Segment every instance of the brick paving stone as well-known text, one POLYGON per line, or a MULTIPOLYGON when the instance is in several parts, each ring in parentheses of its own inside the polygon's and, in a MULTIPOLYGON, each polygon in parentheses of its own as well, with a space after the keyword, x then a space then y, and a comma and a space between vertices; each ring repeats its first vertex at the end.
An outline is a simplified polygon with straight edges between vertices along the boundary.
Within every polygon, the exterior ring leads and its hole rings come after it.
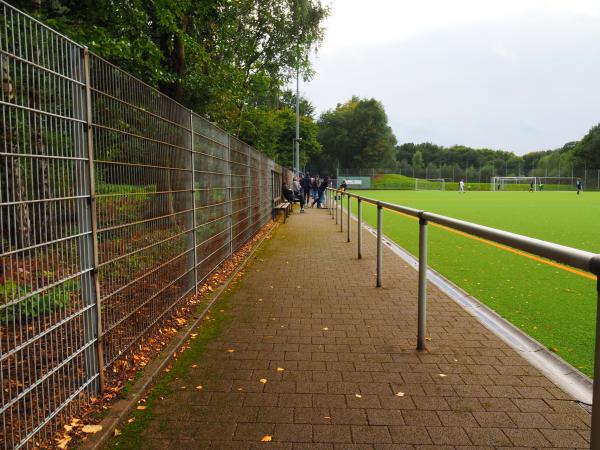
POLYGON ((383 261, 383 288, 375 288, 375 240, 367 232, 363 232, 363 259, 356 260, 356 228, 354 223, 351 245, 325 210, 310 209, 305 215, 293 214, 256 255, 232 292, 220 334, 207 343, 197 366, 172 385, 172 393, 159 403, 140 443, 140 448, 214 448, 239 450, 268 447, 260 441, 264 435, 271 435, 270 449, 302 450, 417 449, 514 449, 556 447, 588 447, 590 416, 560 389, 434 286, 429 287, 428 333, 432 338, 425 353, 415 351, 417 273, 384 246, 383 261), (191 391, 198 383, 203 385, 202 393, 191 391))
POLYGON ((351 443, 352 441, 352 437, 350 425, 313 425, 313 438, 314 442, 351 443))
POLYGON ((494 446, 492 447, 512 445, 510 439, 503 433, 501 429, 495 428, 483 428, 466 428, 465 431, 474 445, 483 446, 494 446))

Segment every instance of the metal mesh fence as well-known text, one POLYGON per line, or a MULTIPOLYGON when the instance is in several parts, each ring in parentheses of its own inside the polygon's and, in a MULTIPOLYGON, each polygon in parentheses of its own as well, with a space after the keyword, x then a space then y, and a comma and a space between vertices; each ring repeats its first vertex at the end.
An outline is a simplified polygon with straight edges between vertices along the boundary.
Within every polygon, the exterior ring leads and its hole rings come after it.
POLYGON ((281 190, 272 180, 291 176, 267 157, 155 90, 0 0, 0 66, 2 73, 0 104, 3 124, 0 153, 0 366, 2 428, 0 439, 3 448, 37 447, 40 441, 50 441, 63 422, 104 385, 104 375, 113 376, 115 363, 138 349, 164 318, 271 218, 273 200, 281 190))

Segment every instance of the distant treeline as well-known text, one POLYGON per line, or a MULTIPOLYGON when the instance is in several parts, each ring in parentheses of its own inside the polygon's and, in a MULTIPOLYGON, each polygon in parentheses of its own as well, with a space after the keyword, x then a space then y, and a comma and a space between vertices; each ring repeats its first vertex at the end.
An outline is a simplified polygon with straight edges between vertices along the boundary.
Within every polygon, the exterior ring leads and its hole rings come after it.
POLYGON ((510 151, 481 148, 477 149, 461 145, 446 147, 427 142, 396 144, 397 140, 387 122, 387 117, 382 104, 374 99, 362 99, 354 97, 349 101, 323 113, 318 120, 318 140, 322 146, 322 151, 309 161, 309 168, 335 173, 338 169, 362 169, 379 169, 379 173, 400 173, 415 176, 432 176, 443 177, 460 172, 470 178, 469 173, 477 173, 477 178, 484 179, 494 176, 534 176, 563 177, 578 176, 584 178, 586 173, 600 169, 600 125, 594 126, 580 141, 570 142, 557 149, 533 152, 520 156, 510 151))
POLYGON ((508 151, 486 149, 476 149, 464 146, 445 147, 430 143, 422 143, 418 144, 406 143, 396 147, 397 168, 407 171, 411 167, 420 168, 431 167, 440 168, 456 166, 463 168, 476 168, 487 175, 528 176, 571 176, 571 172, 576 175, 587 170, 595 170, 600 169, 600 124, 593 127, 581 140, 567 143, 563 147, 552 150, 532 152, 520 156, 508 151))

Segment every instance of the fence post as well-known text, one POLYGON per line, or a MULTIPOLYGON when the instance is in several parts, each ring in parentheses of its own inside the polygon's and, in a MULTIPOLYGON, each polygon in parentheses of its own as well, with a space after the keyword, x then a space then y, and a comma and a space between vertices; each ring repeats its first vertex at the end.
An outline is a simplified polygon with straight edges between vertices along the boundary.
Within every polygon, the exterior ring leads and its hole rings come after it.
POLYGON ((378 202, 377 207, 377 272, 376 287, 381 287, 382 257, 382 207, 378 202))
POLYGON ((191 196, 192 218, 193 227, 192 231, 193 255, 193 267, 194 275, 195 293, 198 293, 197 261, 197 238, 196 234, 197 224, 197 220, 195 204, 195 164, 194 141, 193 111, 189 109, 190 123, 190 145, 191 167, 192 171, 191 178, 191 196))
MULTIPOLYGON (((229 205, 228 209, 229 221, 229 252, 231 258, 233 255, 233 229, 232 231, 233 223, 233 211, 232 188, 232 175, 231 152, 231 135, 227 132, 227 158, 228 174, 229 174, 228 181, 228 189, 227 187, 229 205)), ((278 184, 281 186, 281 183, 278 184)))
POLYGON ((343 206, 344 199, 344 195, 342 192, 340 195, 340 232, 343 232, 343 220, 344 204, 343 206))
POLYGON ((426 314, 427 292, 427 220, 420 217, 419 220, 419 264, 418 297, 418 325, 417 346, 417 350, 421 351, 425 350, 426 326, 426 314))
POLYGON ((362 259, 362 202, 360 198, 358 198, 358 202, 357 207, 358 211, 357 212, 358 223, 357 227, 358 227, 357 231, 358 235, 357 239, 358 243, 358 259, 362 259))
POLYGON ((84 330, 84 334, 91 331, 96 333, 96 350, 95 355, 91 355, 91 359, 90 364, 98 370, 98 391, 103 393, 105 385, 103 346, 102 320, 99 278, 98 234, 96 207, 94 164, 92 108, 89 52, 87 48, 82 49, 83 68, 85 84, 85 95, 84 100, 86 121, 85 126, 88 166, 89 198, 89 214, 91 226, 91 268, 92 286, 89 292, 91 296, 90 303, 95 303, 95 325, 93 323, 92 330, 84 330))
POLYGON ((351 206, 351 197, 352 196, 348 195, 347 214, 347 241, 348 243, 351 242, 350 233, 351 233, 350 224, 351 216, 350 218, 351 212, 350 210, 351 206))

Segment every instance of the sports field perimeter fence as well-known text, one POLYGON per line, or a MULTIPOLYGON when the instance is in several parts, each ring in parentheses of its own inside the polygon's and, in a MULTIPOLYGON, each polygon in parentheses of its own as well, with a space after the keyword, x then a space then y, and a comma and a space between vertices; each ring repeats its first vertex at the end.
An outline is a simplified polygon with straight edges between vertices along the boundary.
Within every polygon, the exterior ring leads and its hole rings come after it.
MULTIPOLYGON (((530 169, 522 167, 518 168, 503 168, 498 169, 488 166, 481 167, 473 166, 462 167, 458 164, 438 165, 432 164, 426 167, 415 167, 408 165, 395 168, 342 168, 337 170, 338 179, 369 179, 359 184, 355 182, 353 188, 361 188, 415 190, 415 179, 426 180, 445 180, 446 189, 457 189, 459 180, 464 180, 470 190, 491 190, 491 180, 495 177, 507 177, 538 178, 538 183, 543 183, 546 190, 576 190, 575 184, 577 180, 581 180, 583 184, 583 189, 589 191, 600 191, 600 169, 591 169, 586 167, 558 166, 530 169)), ((523 181, 521 188, 527 190, 530 181, 523 181)), ((520 190, 516 187, 508 190, 520 190)))
POLYGON ((149 86, 0 0, 0 44, 2 131, 0 178, 0 317, 1 447, 6 448, 36 447, 38 442, 50 440, 66 419, 101 390, 106 378, 115 376, 117 362, 129 357, 176 307, 180 305, 231 255, 252 237, 271 219, 273 197, 290 173, 265 156, 149 86))

